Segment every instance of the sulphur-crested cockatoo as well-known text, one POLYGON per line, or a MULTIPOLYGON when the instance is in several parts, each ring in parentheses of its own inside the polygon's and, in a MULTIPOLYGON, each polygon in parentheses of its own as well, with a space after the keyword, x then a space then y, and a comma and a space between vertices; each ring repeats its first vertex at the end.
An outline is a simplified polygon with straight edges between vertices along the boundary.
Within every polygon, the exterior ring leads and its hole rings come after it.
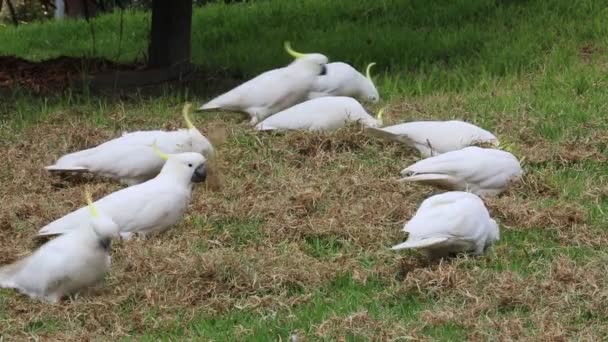
POLYGON ((330 130, 335 130, 343 127, 349 122, 360 122, 363 126, 376 127, 383 125, 380 112, 377 119, 367 113, 366 111, 358 101, 350 97, 341 97, 331 96, 329 97, 319 97, 299 104, 273 115, 256 125, 256 129, 264 131, 271 130, 303 130, 307 131, 330 130))
POLYGON ((449 152, 421 160, 401 171, 402 181, 425 183, 453 190, 469 191, 480 196, 495 196, 505 191, 510 183, 520 178, 523 171, 517 158, 510 153, 502 150, 471 146, 463 149, 449 152))
POLYGON ((405 224, 403 231, 409 234, 406 241, 391 248, 395 250, 412 248, 419 249, 424 253, 433 258, 447 256, 454 253, 471 252, 477 255, 482 254, 490 245, 499 240, 499 229, 497 224, 490 216, 482 200, 476 195, 466 192, 455 191, 440 194, 430 197, 423 201, 412 219, 405 224))
POLYGON ((342 62, 333 62, 326 65, 327 70, 326 75, 318 76, 313 85, 308 97, 310 99, 325 96, 346 96, 356 98, 362 101, 375 103, 379 101, 380 97, 371 77, 370 70, 375 63, 370 63, 366 69, 366 76, 363 75, 350 65, 342 62))
POLYGON ((69 232, 46 243, 31 255, 10 265, 0 268, 0 288, 13 288, 30 297, 55 303, 64 296, 76 292, 85 287, 93 285, 101 281, 110 268, 110 256, 109 252, 111 240, 119 235, 119 226, 104 212, 96 209, 88 194, 89 212, 81 216, 81 220, 74 223, 77 227, 69 232))
POLYGON ((198 110, 213 111, 226 111, 243 112, 249 114, 253 125, 271 115, 306 100, 313 83, 318 75, 325 75, 328 57, 317 53, 304 54, 293 51, 287 41, 284 48, 296 59, 292 63, 282 68, 267 71, 206 103, 198 110))
POLYGON ((153 152, 152 144, 156 143, 159 148, 168 153, 198 152, 209 158, 213 155, 213 148, 211 144, 192 123, 188 115, 190 104, 185 104, 183 113, 187 128, 176 131, 141 131, 123 134, 122 136, 92 148, 63 156, 53 165, 45 167, 48 170, 54 172, 90 172, 106 177, 119 180, 128 185, 138 184, 156 176, 164 165, 165 161, 153 152))
POLYGON ((371 135, 404 143, 417 149, 423 157, 427 157, 461 149, 470 146, 478 144, 487 144, 495 146, 499 145, 498 139, 491 133, 483 129, 472 124, 457 120, 449 121, 421 121, 404 123, 380 128, 367 128, 366 132, 371 135))
MULTIPOLYGON (((111 217, 119 226, 121 230, 120 235, 126 239, 137 233, 143 236, 162 232, 177 222, 182 216, 190 200, 192 191, 192 183, 203 182, 206 177, 206 160, 201 154, 193 152, 167 155, 155 148, 155 152, 166 161, 159 174, 154 178, 143 183, 119 190, 95 202, 96 206, 111 217)), ((52 222, 40 230, 38 235, 53 235, 66 233, 78 227, 78 223, 82 221, 87 215, 86 208, 81 208, 52 222)))

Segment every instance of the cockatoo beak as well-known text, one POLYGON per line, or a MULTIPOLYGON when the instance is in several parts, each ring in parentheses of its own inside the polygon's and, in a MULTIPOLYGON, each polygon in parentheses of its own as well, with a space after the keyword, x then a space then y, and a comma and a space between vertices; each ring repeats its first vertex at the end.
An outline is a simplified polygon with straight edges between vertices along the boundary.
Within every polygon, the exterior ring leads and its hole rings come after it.
POLYGON ((321 67, 321 71, 319 75, 320 76, 328 75, 327 74, 327 69, 326 65, 322 65, 321 67))
POLYGON ((196 168, 190 180, 194 183, 199 183, 205 181, 207 177, 207 168, 206 163, 202 164, 196 168))

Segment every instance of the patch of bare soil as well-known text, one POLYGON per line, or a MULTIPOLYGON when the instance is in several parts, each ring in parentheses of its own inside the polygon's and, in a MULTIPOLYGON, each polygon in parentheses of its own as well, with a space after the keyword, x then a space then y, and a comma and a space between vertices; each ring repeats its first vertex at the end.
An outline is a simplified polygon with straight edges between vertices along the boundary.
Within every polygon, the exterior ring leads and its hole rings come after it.
POLYGON ((85 75, 89 75, 114 70, 134 70, 142 67, 137 64, 120 64, 99 58, 84 58, 60 57, 40 62, 33 62, 20 58, 9 56, 0 56, 0 90, 4 89, 9 90, 15 88, 24 88, 36 93, 47 93, 60 92, 68 88, 73 80, 77 80, 85 75))

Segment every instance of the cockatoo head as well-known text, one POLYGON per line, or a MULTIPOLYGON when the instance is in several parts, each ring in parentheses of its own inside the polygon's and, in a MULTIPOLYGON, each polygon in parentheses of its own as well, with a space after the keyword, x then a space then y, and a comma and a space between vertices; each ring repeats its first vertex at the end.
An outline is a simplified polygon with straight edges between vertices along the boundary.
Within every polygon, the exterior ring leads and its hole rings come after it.
POLYGON ((120 229, 117 224, 113 221, 111 217, 98 210, 92 200, 91 195, 89 191, 85 191, 86 200, 88 204, 89 211, 91 216, 91 226, 93 231, 99 240, 101 244, 104 249, 108 249, 110 244, 111 240, 119 236, 120 229))
POLYGON ((327 74, 327 69, 326 65, 329 61, 325 55, 317 53, 312 53, 306 54, 297 52, 292 49, 289 42, 285 42, 284 47, 287 52, 296 59, 289 65, 300 65, 315 69, 315 75, 322 76, 327 74))
POLYGON ((360 93, 360 98, 366 101, 374 103, 379 102, 380 98, 378 91, 375 86, 371 77, 370 71, 372 66, 373 66, 377 63, 370 63, 366 69, 366 78, 361 78, 360 93))
POLYGON ((502 147, 497 137, 488 131, 482 130, 483 131, 473 137, 471 146, 472 145, 486 146, 488 145, 495 148, 498 147, 502 147))
MULTIPOLYGON (((202 153, 206 151, 211 154, 213 154, 212 150, 210 147, 210 143, 208 139, 202 135, 200 131, 195 127, 191 120, 189 116, 189 112, 191 107, 191 103, 186 103, 184 106, 182 111, 187 130, 190 137, 193 150, 202 153)), ((206 157, 211 157, 211 155, 206 155, 206 157)))
POLYGON ((155 144, 153 144, 152 148, 157 155, 166 161, 159 175, 165 177, 170 177, 178 182, 186 184, 202 182, 206 180, 207 174, 207 163, 206 159, 202 154, 194 152, 190 152, 174 154, 167 154, 159 150, 155 144))

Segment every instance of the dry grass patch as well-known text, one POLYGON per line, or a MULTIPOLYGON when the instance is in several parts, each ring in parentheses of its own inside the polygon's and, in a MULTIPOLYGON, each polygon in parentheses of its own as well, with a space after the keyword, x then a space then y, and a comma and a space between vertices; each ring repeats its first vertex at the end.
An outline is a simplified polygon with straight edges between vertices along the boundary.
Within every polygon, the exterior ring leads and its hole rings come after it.
MULTIPOLYGON (((581 312, 602 306, 588 295, 595 285, 600 293, 603 285, 597 262, 589 265, 596 274, 581 283, 583 267, 561 258, 562 263, 534 267, 551 271, 548 285, 541 281, 543 273, 518 274, 512 265, 498 271, 493 263, 516 254, 501 242, 487 256, 430 263, 415 252, 393 253, 388 247, 404 239, 401 228, 425 198, 440 191, 431 187, 397 182, 399 170, 419 159, 416 153, 403 145, 372 139, 355 126, 332 133, 301 133, 271 134, 252 131, 244 125, 232 125, 222 121, 202 126, 217 148, 209 183, 197 187, 184 220, 161 236, 114 244, 112 271, 103 287, 55 306, 35 302, 9 291, 1 291, 0 330, 11 336, 26 338, 31 334, 52 339, 80 340, 97 333, 117 337, 138 335, 187 325, 203 316, 217 317, 244 311, 266 316, 269 312, 291 312, 309 304, 321 288, 347 273, 356 285, 380 279, 386 286, 380 298, 397 302, 402 297, 415 295, 425 300, 420 318, 407 323, 395 313, 383 316, 362 307, 347 313, 331 313, 322 317, 302 336, 339 340, 354 335, 364 338, 425 337, 425 329, 464 328, 472 339, 524 336, 535 330, 550 337, 573 334, 569 327, 578 318, 587 320, 573 332, 595 336, 602 330, 595 325, 596 317, 581 312), (569 294, 581 294, 576 310, 556 319, 553 309, 566 310, 569 294), (565 281, 573 273, 577 281, 565 281)), ((178 119, 164 123, 126 115, 122 110, 114 111, 105 127, 92 125, 78 112, 60 113, 11 137, 0 149, 7 161, 2 177, 0 217, 0 264, 28 254, 36 245, 31 238, 44 225, 83 205, 84 186, 90 187, 97 199, 123 186, 91 176, 61 179, 48 174, 42 169, 62 154, 96 145, 132 127, 182 127, 178 119)), ((558 153, 540 162, 527 144, 533 140, 511 138, 517 150, 532 162, 523 181, 499 198, 486 200, 492 215, 499 221, 504 233, 527 233, 540 228, 555 233, 561 246, 599 247, 606 242, 608 235, 596 228, 584 204, 563 199, 560 184, 551 176, 553 171, 568 166, 562 154, 582 146, 557 144, 558 153)), ((596 183, 586 180, 583 198, 598 202, 605 198, 605 178, 596 183)), ((583 154, 582 161, 597 159, 602 143, 590 142, 593 154, 583 154)), ((524 137, 529 132, 525 121, 519 126, 500 126, 524 137)), ((394 104, 391 113, 405 106, 417 113, 428 109, 407 104, 394 104)), ((251 328, 244 326, 234 332, 249 337, 251 328)))

